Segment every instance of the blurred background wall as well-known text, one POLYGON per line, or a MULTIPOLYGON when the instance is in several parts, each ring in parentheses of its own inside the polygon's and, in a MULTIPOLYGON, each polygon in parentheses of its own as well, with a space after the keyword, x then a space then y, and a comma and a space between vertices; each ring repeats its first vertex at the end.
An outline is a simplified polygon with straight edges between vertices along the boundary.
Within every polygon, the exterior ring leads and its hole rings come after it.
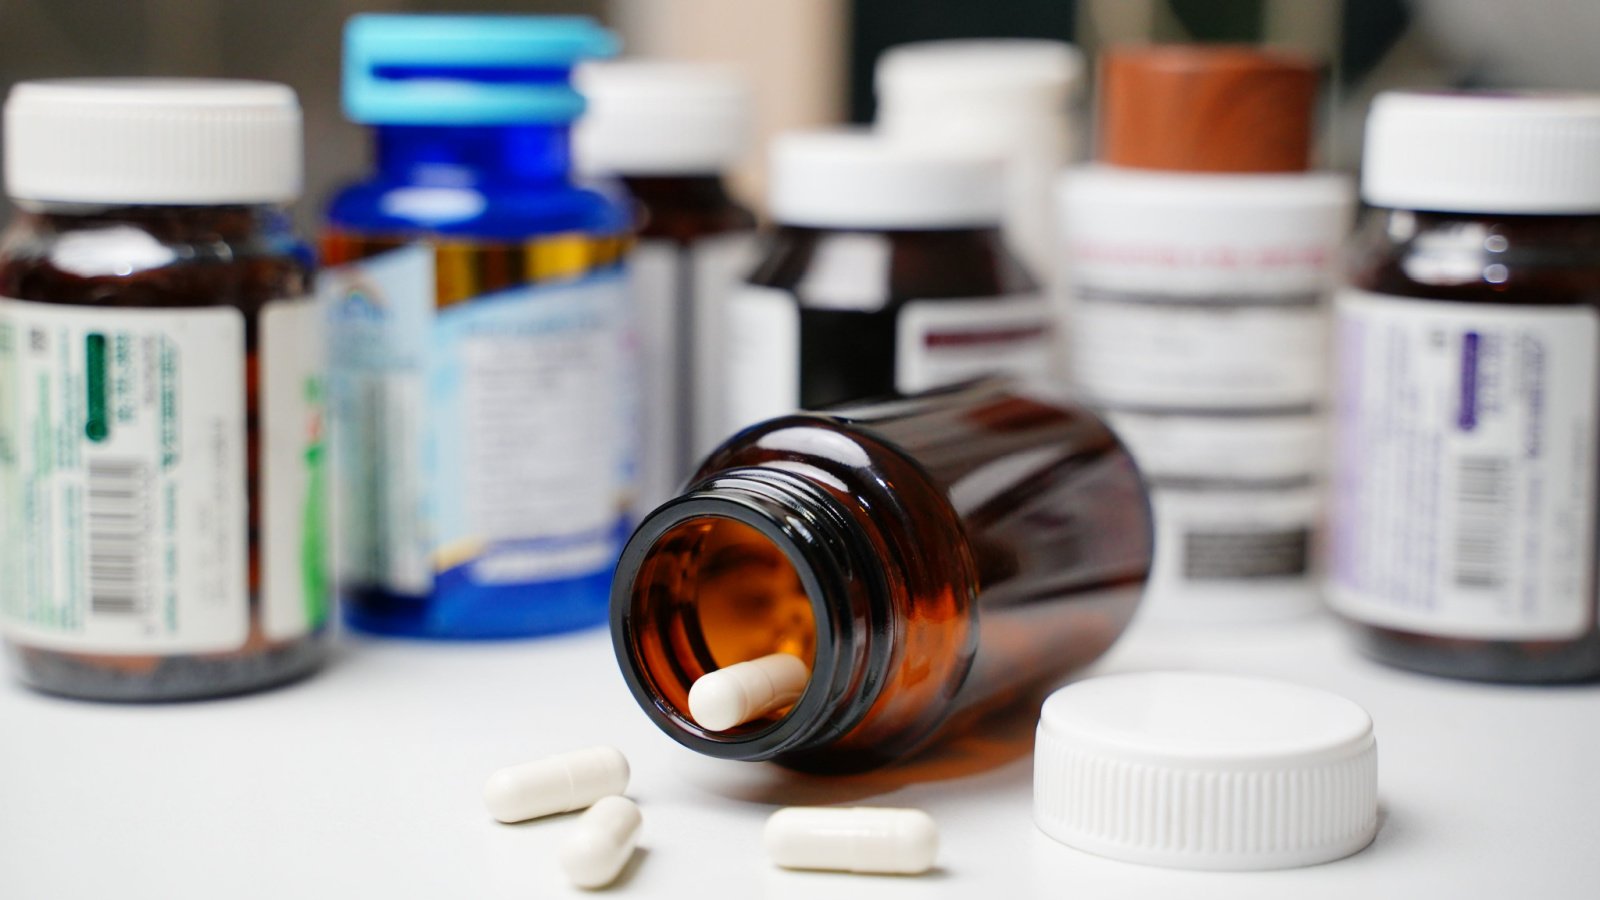
MULTIPOLYGON (((362 130, 343 121, 337 104, 340 31, 344 18, 361 11, 579 13, 597 16, 622 32, 630 52, 642 55, 724 61, 742 66, 752 77, 760 99, 760 137, 791 127, 837 121, 871 121, 873 61, 884 48, 907 41, 955 37, 1034 36, 1070 39, 1090 53, 1111 42, 1159 40, 1243 41, 1299 48, 1326 62, 1330 75, 1322 154, 1332 167, 1353 168, 1359 157, 1361 116, 1372 93, 1394 85, 1600 88, 1600 4, 1592 0, 1062 0, 1008 0, 1002 4, 962 0, 272 0, 0 0, 0 82, 63 76, 145 75, 258 77, 286 82, 298 90, 307 113, 308 192, 299 214, 309 225, 327 192, 366 165, 362 130)), ((739 174, 738 185, 751 199, 760 199, 762 156, 756 152, 739 174)))

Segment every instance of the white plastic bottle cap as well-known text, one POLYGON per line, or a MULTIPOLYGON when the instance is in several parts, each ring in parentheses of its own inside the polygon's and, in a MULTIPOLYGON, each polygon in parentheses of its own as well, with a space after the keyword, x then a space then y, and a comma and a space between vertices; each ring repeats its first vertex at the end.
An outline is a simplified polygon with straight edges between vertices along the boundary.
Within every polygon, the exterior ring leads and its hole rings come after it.
POLYGON ((752 123, 752 103, 749 85, 736 69, 719 65, 645 61, 587 63, 575 70, 574 83, 587 102, 587 110, 574 126, 574 157, 579 170, 592 174, 657 175, 716 173, 736 163, 748 147, 752 123))
POLYGON ((1203 673, 1139 673, 1090 679, 1059 690, 1044 703, 1035 752, 1034 817, 1039 827, 1054 839, 1090 853, 1138 863, 1191 869, 1250 870, 1314 865, 1347 856, 1370 844, 1377 828, 1377 759, 1371 719, 1361 706, 1329 692, 1271 680, 1203 673))
POLYGON ((1374 101, 1367 119, 1361 193, 1366 201, 1381 207, 1435 211, 1528 214, 1600 214, 1600 94, 1516 93, 1385 92, 1374 101))
POLYGON ((891 47, 879 58, 875 71, 875 89, 879 105, 878 122, 893 128, 902 117, 942 116, 953 111, 980 111, 991 117, 1011 113, 1048 116, 1066 116, 1066 107, 1081 79, 1084 66, 1082 54, 1071 45, 1059 41, 1028 39, 982 39, 920 42, 891 47))
POLYGON ((921 142, 901 141, 860 131, 838 130, 784 134, 772 142, 770 212, 782 224, 829 228, 893 229, 918 230, 994 226, 1001 220, 1003 205, 1003 167, 999 158, 969 153, 944 151, 921 142))
POLYGON ((245 81, 124 78, 51 80, 18 83, 5 103, 5 175, 7 194, 19 200, 90 203, 195 205, 288 202, 300 194, 302 183, 301 110, 293 90, 278 83, 245 81))

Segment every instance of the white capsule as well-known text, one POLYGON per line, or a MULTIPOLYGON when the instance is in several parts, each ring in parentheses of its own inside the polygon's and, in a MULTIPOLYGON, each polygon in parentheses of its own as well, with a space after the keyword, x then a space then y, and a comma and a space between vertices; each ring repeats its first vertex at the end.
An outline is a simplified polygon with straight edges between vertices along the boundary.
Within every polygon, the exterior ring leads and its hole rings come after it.
POLYGON ((766 822, 763 841, 771 861, 784 868, 825 870, 875 874, 920 874, 932 868, 937 853, 938 833, 934 820, 922 810, 900 808, 789 807, 775 812, 766 822))
POLYGON ((603 797, 624 793, 629 779, 629 765, 621 752, 609 746, 597 746, 508 767, 493 773, 485 784, 483 798, 488 809, 498 821, 510 823, 586 808, 603 797))
POLYGON ((608 796, 600 799, 579 818, 574 832, 561 847, 559 857, 562 868, 571 882, 581 888, 593 889, 606 886, 616 879, 631 857, 637 844, 642 818, 639 808, 631 799, 619 796, 608 796))
POLYGON ((696 723, 710 731, 725 731, 795 703, 803 692, 810 677, 810 670, 805 662, 790 654, 776 653, 753 660, 738 663, 704 674, 693 683, 688 697, 689 711, 696 723))

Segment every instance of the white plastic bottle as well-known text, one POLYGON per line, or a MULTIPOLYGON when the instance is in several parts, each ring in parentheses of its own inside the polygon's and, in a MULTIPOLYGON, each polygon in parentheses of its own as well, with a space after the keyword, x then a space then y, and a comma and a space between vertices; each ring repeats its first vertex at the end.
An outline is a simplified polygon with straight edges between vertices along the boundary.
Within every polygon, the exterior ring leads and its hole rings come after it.
POLYGON ((630 283, 638 324, 636 352, 641 366, 639 508, 644 512, 674 495, 700 456, 727 436, 721 430, 720 326, 727 293, 753 264, 755 216, 729 195, 722 175, 745 153, 751 128, 751 103, 747 82, 733 69, 703 64, 630 61, 589 64, 577 72, 576 83, 589 104, 573 135, 577 166, 585 175, 618 180, 635 203, 638 242, 630 259, 630 283))
POLYGON ((1168 46, 1110 51, 1102 80, 1100 163, 1068 172, 1059 189, 1072 380, 1085 399, 1105 412, 1138 458, 1153 491, 1159 549, 1144 608, 1151 617, 1173 620, 1230 621, 1281 618, 1314 610, 1318 596, 1314 565, 1322 504, 1327 390, 1328 304, 1352 207, 1351 188, 1344 176, 1307 171, 1316 76, 1313 66, 1294 58, 1250 49, 1168 46))

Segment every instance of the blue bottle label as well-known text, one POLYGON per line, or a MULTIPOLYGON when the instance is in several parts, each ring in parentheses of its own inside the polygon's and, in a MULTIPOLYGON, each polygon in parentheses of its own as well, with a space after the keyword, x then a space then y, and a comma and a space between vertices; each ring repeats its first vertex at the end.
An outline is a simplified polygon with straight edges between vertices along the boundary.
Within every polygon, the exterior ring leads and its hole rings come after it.
POLYGON ((629 337, 623 280, 617 266, 559 281, 522 284, 461 299, 439 297, 440 262, 464 254, 459 244, 443 250, 423 241, 328 270, 321 277, 333 314, 331 396, 339 471, 339 570, 344 584, 414 596, 463 594, 607 575, 613 566, 628 524, 631 463, 626 425, 625 342, 629 337))

